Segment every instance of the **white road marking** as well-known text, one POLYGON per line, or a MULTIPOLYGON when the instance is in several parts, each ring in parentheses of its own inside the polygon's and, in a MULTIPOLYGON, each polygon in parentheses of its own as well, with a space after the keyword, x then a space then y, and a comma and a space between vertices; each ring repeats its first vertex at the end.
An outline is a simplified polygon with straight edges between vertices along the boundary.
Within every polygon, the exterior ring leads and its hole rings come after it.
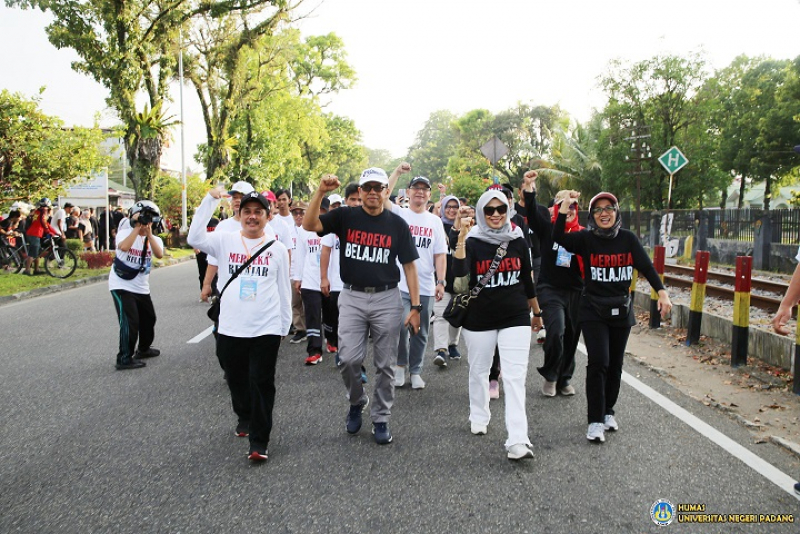
MULTIPOLYGON (((703 421, 628 373, 623 371, 622 381, 629 385, 674 416, 739 460, 766 478, 787 493, 799 500, 800 496, 795 493, 793 487, 795 483, 794 479, 703 421)), ((586 346, 580 342, 578 348, 583 354, 587 354, 586 346)))
POLYGON ((214 325, 210 326, 199 334, 191 339, 187 341, 187 344, 195 344, 199 343, 204 339, 210 335, 212 335, 213 330, 213 326, 214 325))

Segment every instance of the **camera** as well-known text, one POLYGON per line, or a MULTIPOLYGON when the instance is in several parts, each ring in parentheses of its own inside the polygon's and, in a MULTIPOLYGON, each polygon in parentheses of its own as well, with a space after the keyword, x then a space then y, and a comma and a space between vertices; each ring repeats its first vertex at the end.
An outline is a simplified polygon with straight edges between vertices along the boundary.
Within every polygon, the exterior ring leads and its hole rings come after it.
POLYGON ((152 210, 148 209, 141 210, 138 219, 135 221, 139 224, 146 225, 151 223, 155 226, 159 224, 161 220, 160 214, 152 210))

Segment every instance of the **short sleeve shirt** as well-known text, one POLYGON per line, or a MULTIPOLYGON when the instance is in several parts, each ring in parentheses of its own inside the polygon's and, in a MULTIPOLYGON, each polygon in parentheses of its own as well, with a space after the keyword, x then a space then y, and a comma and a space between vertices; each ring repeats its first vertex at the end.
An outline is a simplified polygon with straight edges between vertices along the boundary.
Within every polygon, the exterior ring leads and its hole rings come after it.
POLYGON ((400 217, 385 209, 377 216, 368 215, 361 207, 341 207, 319 217, 323 227, 320 235, 331 233, 336 234, 340 239, 340 270, 342 283, 362 287, 375 287, 400 283, 400 268, 397 261, 404 265, 419 258, 408 224, 400 217))

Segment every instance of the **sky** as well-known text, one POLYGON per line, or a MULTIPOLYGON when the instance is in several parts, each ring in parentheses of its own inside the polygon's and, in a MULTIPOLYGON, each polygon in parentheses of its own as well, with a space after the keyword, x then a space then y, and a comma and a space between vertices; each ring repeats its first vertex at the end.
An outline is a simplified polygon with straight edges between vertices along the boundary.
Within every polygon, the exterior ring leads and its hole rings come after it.
MULTIPOLYGON (((614 58, 635 63, 662 53, 682 55, 701 50, 712 68, 723 68, 740 54, 788 59, 800 56, 800 0, 673 0, 669 2, 633 0, 492 0, 304 0, 298 12, 309 15, 297 23, 306 36, 334 32, 343 39, 350 63, 356 70, 358 81, 353 88, 333 96, 326 109, 354 120, 368 148, 388 150, 395 158, 403 156, 432 112, 445 109, 460 114, 479 107, 497 113, 521 101, 542 105, 559 105, 578 121, 587 121, 593 110, 603 108, 604 97, 596 82, 614 58)), ((68 125, 90 125, 99 113, 102 127, 116 124, 114 113, 105 106, 106 90, 88 77, 73 72, 69 64, 78 57, 70 50, 56 50, 47 40, 44 30, 49 17, 39 12, 7 8, 0 3, 0 88, 34 97, 46 85, 41 102, 43 112, 60 117, 68 125)), ((193 161, 194 146, 203 141, 204 131, 198 103, 189 86, 184 88, 184 125, 186 166, 199 171, 200 166, 193 161)), ((173 143, 166 153, 165 164, 172 169, 180 169, 180 129, 176 129, 173 143)), ((175 84, 170 113, 179 116, 178 88, 175 84)))

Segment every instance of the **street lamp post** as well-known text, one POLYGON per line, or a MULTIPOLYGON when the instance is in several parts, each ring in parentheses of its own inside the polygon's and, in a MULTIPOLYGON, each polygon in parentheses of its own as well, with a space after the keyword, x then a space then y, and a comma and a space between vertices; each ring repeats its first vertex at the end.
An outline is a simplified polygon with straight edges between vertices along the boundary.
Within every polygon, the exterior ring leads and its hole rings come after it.
POLYGON ((188 233, 187 214, 187 191, 185 161, 185 146, 184 123, 183 88, 183 61, 182 28, 179 27, 179 58, 178 62, 179 74, 179 89, 180 111, 181 150, 181 200, 182 204, 181 209, 181 226, 180 230, 182 234, 188 233))

